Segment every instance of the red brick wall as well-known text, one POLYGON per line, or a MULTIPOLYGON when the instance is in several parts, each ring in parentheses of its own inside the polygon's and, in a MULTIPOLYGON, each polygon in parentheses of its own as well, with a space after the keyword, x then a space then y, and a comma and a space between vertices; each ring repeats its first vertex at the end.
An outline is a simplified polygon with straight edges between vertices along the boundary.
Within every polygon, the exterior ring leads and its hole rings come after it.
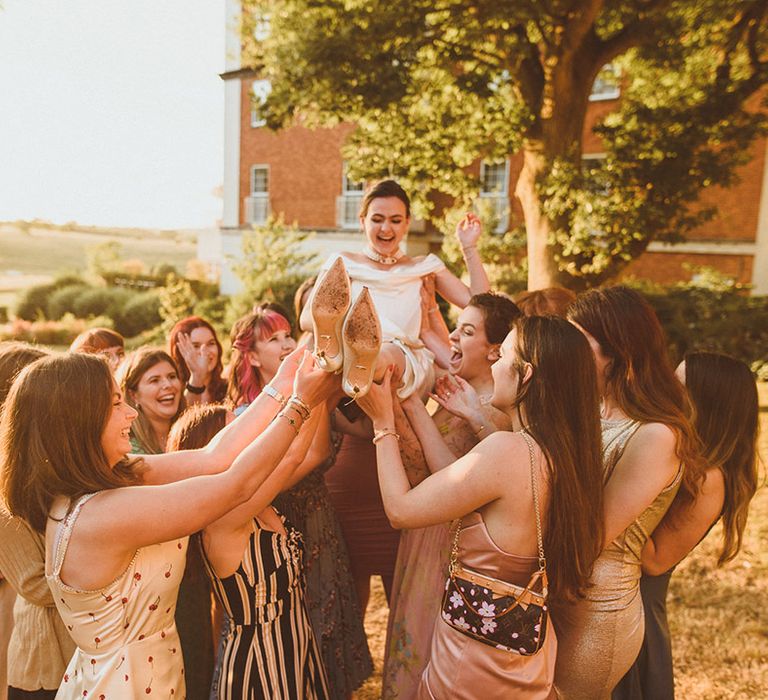
POLYGON ((269 195, 271 210, 274 214, 282 213, 287 223, 295 222, 305 228, 336 228, 336 197, 341 194, 342 178, 342 160, 339 149, 352 129, 352 125, 341 125, 332 129, 310 130, 299 125, 276 133, 266 128, 251 128, 250 81, 243 81, 241 126, 240 165, 240 221, 244 222, 244 198, 250 194, 251 165, 266 163, 269 167, 269 195))
POLYGON ((662 283, 668 283, 677 281, 690 280, 694 271, 689 267, 712 267, 742 283, 751 283, 753 256, 741 255, 713 255, 649 252, 634 261, 625 269, 620 278, 634 277, 640 279, 648 279, 662 283))

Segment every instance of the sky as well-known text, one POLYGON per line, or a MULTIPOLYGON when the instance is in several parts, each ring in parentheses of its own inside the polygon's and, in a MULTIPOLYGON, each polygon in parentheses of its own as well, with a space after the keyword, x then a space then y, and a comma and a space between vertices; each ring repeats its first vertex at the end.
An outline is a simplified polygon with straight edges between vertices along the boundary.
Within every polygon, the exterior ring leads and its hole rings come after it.
POLYGON ((40 218, 58 223, 75 222, 94 225, 181 228, 214 226, 221 215, 220 187, 223 179, 223 82, 217 75, 224 70, 225 9, 222 0, 0 0, 0 221, 40 218))

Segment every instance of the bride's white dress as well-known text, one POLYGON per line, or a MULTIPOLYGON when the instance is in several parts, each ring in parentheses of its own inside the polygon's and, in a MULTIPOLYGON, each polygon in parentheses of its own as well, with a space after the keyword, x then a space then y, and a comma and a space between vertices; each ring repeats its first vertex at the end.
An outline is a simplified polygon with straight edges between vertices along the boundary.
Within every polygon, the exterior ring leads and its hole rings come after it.
POLYGON ((430 254, 418 261, 407 265, 398 265, 390 269, 382 270, 354 260, 343 254, 335 253, 323 264, 322 271, 327 270, 338 257, 342 258, 351 282, 352 300, 356 299, 364 286, 368 288, 380 319, 384 342, 392 342, 402 349, 405 356, 405 371, 402 379, 403 385, 398 391, 399 398, 405 398, 416 392, 420 392, 430 388, 434 380, 434 356, 419 339, 421 324, 421 295, 422 277, 444 270, 445 265, 436 255, 430 254))

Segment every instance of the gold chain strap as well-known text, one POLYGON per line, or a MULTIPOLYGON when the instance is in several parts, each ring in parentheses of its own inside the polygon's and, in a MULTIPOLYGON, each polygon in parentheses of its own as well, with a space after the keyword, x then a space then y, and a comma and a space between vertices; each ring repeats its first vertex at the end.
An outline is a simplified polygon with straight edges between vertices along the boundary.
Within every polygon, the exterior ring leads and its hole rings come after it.
POLYGON ((520 433, 527 445, 529 453, 532 489, 533 493, 537 535, 537 542, 539 562, 539 570, 543 572, 546 568, 546 559, 544 554, 540 510, 538 487, 538 481, 535 471, 535 465, 534 452, 531 438, 524 428, 520 433))
MULTIPOLYGON (((534 502, 534 507, 536 523, 538 555, 539 561, 539 571, 542 572, 546 570, 546 559, 544 553, 539 500, 538 487, 538 482, 535 472, 535 465, 534 452, 531 438, 524 428, 519 433, 525 441, 529 452, 529 461, 534 502)), ((453 578, 458 564, 458 547, 462 521, 458 519, 455 531, 449 562, 449 575, 453 578)))

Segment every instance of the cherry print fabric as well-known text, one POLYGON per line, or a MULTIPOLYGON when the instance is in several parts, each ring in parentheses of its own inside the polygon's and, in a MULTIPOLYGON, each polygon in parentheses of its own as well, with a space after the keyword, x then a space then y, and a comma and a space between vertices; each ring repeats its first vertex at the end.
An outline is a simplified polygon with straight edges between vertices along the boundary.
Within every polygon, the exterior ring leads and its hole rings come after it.
POLYGON ((110 585, 95 591, 80 591, 61 582, 60 573, 73 527, 81 508, 95 493, 82 497, 58 528, 53 573, 47 577, 58 610, 77 647, 70 661, 56 696, 57 700, 91 699, 112 700, 143 697, 184 700, 186 693, 182 652, 174 618, 178 590, 184 571, 188 537, 139 549, 127 569, 110 585))

